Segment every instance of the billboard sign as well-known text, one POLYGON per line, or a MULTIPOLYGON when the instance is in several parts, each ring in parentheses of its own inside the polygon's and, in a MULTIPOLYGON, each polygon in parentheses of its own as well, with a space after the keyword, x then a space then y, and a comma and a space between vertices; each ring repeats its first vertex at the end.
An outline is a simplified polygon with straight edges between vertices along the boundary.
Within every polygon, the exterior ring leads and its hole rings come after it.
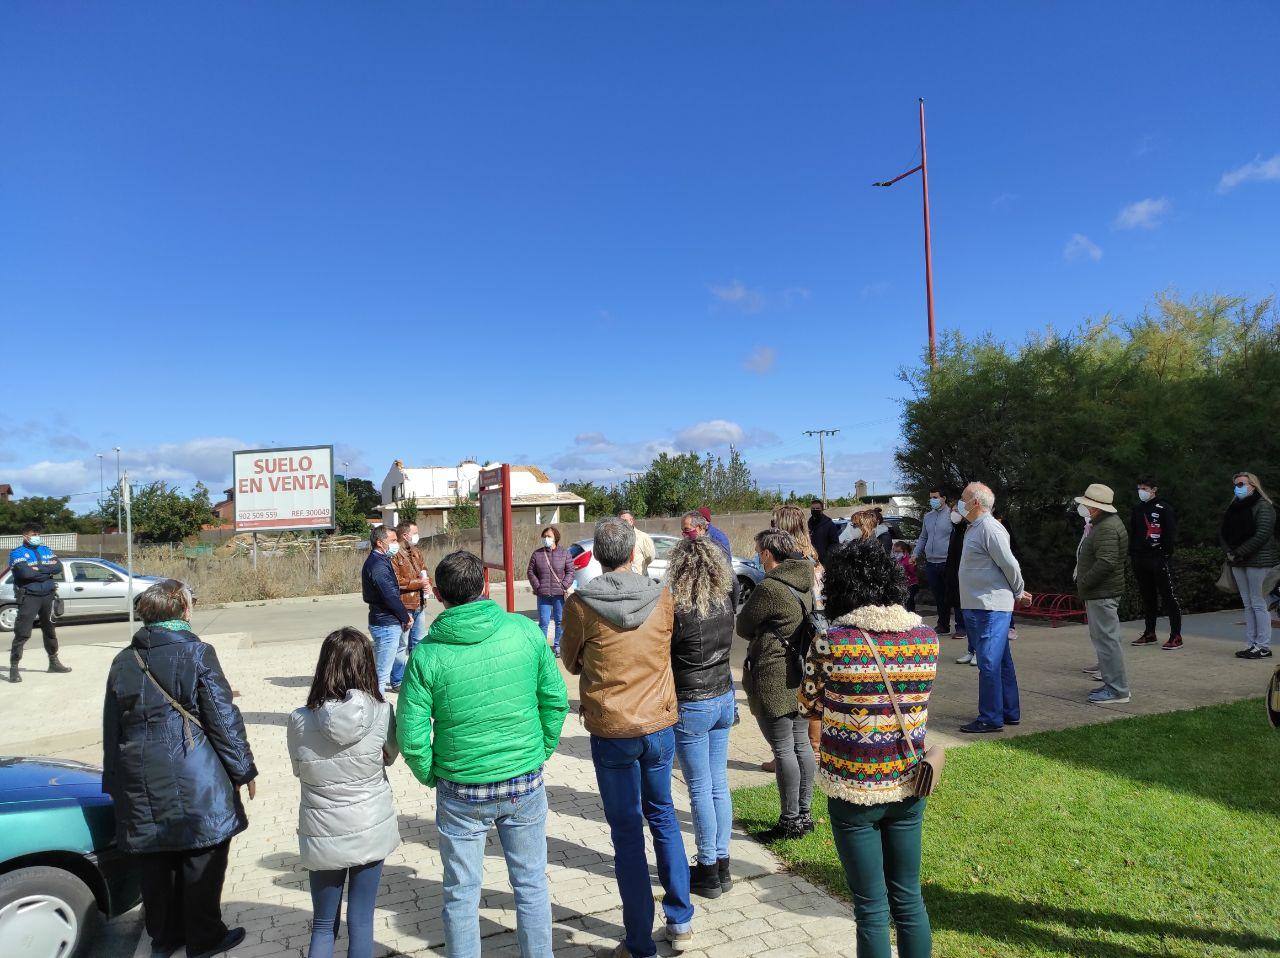
POLYGON ((332 446, 314 446, 236 451, 233 455, 234 517, 236 531, 268 531, 273 532, 332 529, 334 525, 335 501, 332 446))

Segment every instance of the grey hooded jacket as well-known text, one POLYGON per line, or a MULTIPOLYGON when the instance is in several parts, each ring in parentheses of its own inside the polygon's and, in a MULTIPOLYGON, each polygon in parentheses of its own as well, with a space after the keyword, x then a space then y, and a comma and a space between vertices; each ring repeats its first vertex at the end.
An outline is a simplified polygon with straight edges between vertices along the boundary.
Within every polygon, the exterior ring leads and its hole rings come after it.
POLYGON ((291 714, 286 735, 293 771, 302 783, 298 830, 301 863, 307 870, 334 870, 382 860, 398 847, 400 840, 392 790, 384 769, 398 754, 392 705, 378 702, 362 691, 350 690, 342 701, 330 700, 314 711, 303 706, 291 714))

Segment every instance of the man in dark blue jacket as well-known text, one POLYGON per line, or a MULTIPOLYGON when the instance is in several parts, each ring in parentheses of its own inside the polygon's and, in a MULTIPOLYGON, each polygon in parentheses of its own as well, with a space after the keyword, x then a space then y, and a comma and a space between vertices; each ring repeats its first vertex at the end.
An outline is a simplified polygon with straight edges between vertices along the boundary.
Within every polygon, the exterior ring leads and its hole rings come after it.
POLYGON ((35 620, 39 619, 42 630, 45 650, 49 657, 49 672, 58 673, 71 672, 70 668, 61 663, 58 656, 58 642, 53 620, 53 612, 56 599, 56 583, 62 579, 63 572, 61 562, 50 548, 42 542, 40 526, 30 522, 23 530, 23 544, 10 552, 8 564, 12 571, 12 580, 18 611, 10 659, 10 683, 22 682, 19 666, 25 644, 30 638, 35 620))
POLYGON ((401 602, 399 586, 391 559, 399 549, 396 532, 382 525, 371 530, 370 537, 371 551, 362 568, 362 595, 369 608, 368 619, 369 628, 374 647, 379 680, 383 691, 389 690, 392 669, 402 633, 412 627, 412 617, 401 602))

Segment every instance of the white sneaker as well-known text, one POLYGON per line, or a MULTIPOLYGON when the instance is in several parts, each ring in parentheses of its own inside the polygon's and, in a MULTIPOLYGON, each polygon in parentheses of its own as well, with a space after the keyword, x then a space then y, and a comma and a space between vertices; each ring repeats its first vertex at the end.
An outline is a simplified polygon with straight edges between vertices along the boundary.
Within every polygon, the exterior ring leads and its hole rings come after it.
POLYGON ((674 951, 678 953, 691 949, 693 947, 694 935, 692 929, 685 932, 676 932, 669 924, 666 929, 667 933, 667 938, 674 951))
POLYGON ((976 664, 976 657, 974 653, 967 652, 955 660, 957 664, 976 664))

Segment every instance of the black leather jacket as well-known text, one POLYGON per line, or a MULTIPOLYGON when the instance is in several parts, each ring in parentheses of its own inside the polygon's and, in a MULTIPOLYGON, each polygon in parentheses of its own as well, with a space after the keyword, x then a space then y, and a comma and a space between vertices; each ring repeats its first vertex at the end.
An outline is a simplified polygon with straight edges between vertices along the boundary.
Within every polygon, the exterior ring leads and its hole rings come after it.
POLYGON ((678 701, 697 701, 718 697, 733 688, 730 660, 739 590, 738 584, 735 578, 732 597, 722 610, 704 619, 698 617, 696 612, 676 612, 672 637, 672 663, 678 701))

